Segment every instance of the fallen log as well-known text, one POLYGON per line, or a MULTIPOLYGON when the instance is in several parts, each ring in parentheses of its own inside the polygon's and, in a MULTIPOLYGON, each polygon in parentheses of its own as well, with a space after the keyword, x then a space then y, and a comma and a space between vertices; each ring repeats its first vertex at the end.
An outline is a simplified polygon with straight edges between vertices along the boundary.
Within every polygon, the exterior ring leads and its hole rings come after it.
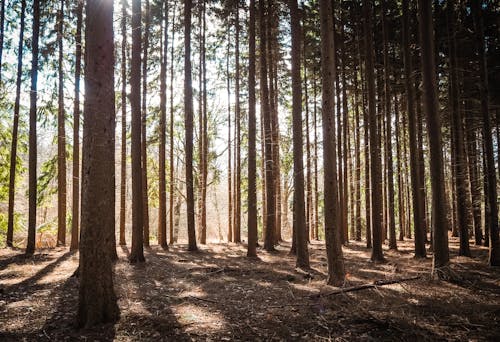
POLYGON ((317 298, 340 294, 349 292, 353 292, 368 289, 375 288, 381 286, 389 285, 394 284, 410 281, 417 280, 421 278, 420 276, 415 276, 413 277, 403 278, 388 280, 378 280, 373 283, 369 284, 365 284, 337 289, 330 292, 311 295, 310 294, 309 298, 317 298))

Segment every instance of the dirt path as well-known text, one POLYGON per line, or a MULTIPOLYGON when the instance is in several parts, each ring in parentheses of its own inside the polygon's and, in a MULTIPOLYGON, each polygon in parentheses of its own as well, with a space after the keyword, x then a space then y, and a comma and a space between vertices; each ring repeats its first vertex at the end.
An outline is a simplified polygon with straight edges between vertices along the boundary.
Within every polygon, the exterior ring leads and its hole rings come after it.
POLYGON ((485 267, 487 249, 472 247, 473 259, 456 257, 457 240, 451 239, 453 268, 463 279, 453 283, 429 280, 431 259, 413 260, 411 240, 400 245, 400 252, 385 251, 388 263, 380 265, 369 263, 369 251, 360 243, 352 243, 344 249, 348 274, 346 286, 369 283, 377 280, 392 279, 420 275, 419 280, 319 298, 310 295, 328 292, 334 289, 325 285, 326 260, 323 243, 312 243, 311 250, 311 273, 297 272, 294 267, 294 258, 288 255, 288 244, 282 245, 274 255, 260 251, 260 259, 247 259, 244 246, 221 244, 209 245, 197 253, 187 253, 185 246, 177 246, 166 252, 156 246, 146 250, 147 264, 131 265, 126 262, 127 249, 118 247, 120 260, 116 263, 115 284, 122 316, 118 323, 91 330, 76 330, 74 326, 79 281, 71 276, 78 264, 78 257, 61 248, 41 251, 31 259, 25 259, 19 250, 0 249, 0 341, 17 341, 113 340, 122 341, 216 341, 249 340, 253 341, 334 340, 403 340, 414 341, 437 340, 495 340, 500 338, 500 270, 485 267))

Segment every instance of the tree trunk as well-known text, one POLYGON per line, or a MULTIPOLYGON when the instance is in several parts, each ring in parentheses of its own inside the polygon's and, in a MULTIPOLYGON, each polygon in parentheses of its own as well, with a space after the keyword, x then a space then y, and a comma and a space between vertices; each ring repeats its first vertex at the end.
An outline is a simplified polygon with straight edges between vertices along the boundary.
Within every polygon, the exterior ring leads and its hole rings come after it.
MULTIPOLYGON (((12 134, 12 141, 10 159, 9 188, 8 213, 8 223, 6 241, 7 246, 13 247, 14 217, 15 191, 15 179, 17 167, 18 130, 19 124, 20 99, 22 71, 23 46, 24 42, 25 19, 26 1, 22 0, 21 3, 21 8, 20 27, 18 51, 17 67, 16 88, 12 134)), ((2 2, 2 40, 3 38, 3 14, 4 2, 2 2)))
POLYGON ((391 103, 390 74, 388 36, 388 30, 386 16, 386 9, 387 1, 383 1, 382 9, 384 58, 384 99, 386 123, 385 146, 386 164, 387 172, 388 212, 389 243, 389 249, 397 250, 395 219, 394 196, 393 160, 392 153, 392 126, 391 103))
POLYGON ((32 25, 33 29, 33 33, 31 41, 32 54, 31 77, 30 100, 29 129, 29 172, 28 181, 29 203, 28 226, 28 235, 26 251, 27 256, 33 255, 35 248, 37 199, 37 176, 36 172, 37 166, 37 80, 38 76, 39 50, 40 12, 40 0, 33 0, 33 21, 32 25))
POLYGON ((323 146, 324 174, 324 201, 325 223, 325 235, 328 269, 328 274, 327 283, 331 285, 339 285, 343 284, 345 277, 345 271, 341 241, 341 236, 342 232, 341 227, 338 194, 336 155, 336 143, 334 119, 335 114, 334 110, 333 93, 336 70, 334 51, 334 45, 332 28, 333 26, 333 14, 331 1, 327 0, 320 0, 321 49, 322 87, 323 146))
POLYGON ((144 246, 149 246, 149 239, 150 235, 149 228, 149 205, 147 165, 147 88, 147 72, 148 56, 149 40, 150 18, 150 7, 149 0, 145 0, 144 23, 143 49, 142 64, 142 105, 141 112, 142 116, 141 135, 142 144, 141 142, 142 178, 143 215, 143 240, 144 246))
POLYGON ((166 86, 167 55, 168 53, 168 1, 164 1, 164 6, 161 24, 162 28, 161 56, 160 73, 160 103, 159 142, 159 199, 158 222, 158 242, 161 247, 168 250, 166 224, 166 158, 166 109, 167 111, 166 86))
POLYGON ((361 129, 359 107, 359 99, 358 76, 358 70, 357 66, 360 62, 359 57, 359 51, 360 47, 359 40, 359 32, 356 32, 357 57, 355 61, 355 67, 353 79, 354 89, 354 100, 355 122, 355 158, 356 162, 355 173, 355 241, 361 241, 362 224, 361 221, 361 162, 360 145, 361 129))
POLYGON ((58 113, 57 120, 58 134, 57 138, 58 152, 58 230, 57 246, 64 246, 66 243, 66 211, 67 207, 66 200, 66 147, 65 124, 64 91, 63 58, 63 37, 64 5, 64 0, 61 0, 60 5, 60 9, 58 13, 58 27, 57 31, 58 51, 58 113))
POLYGON ((175 189, 174 166, 174 85, 174 56, 175 48, 174 50, 175 42, 175 26, 176 2, 174 1, 172 24, 171 64, 170 65, 170 104, 169 137, 170 141, 169 158, 169 219, 169 244, 173 244, 176 239, 174 236, 174 207, 175 189))
POLYGON ((230 45, 230 26, 228 23, 227 34, 227 46, 226 65, 227 85, 228 117, 228 236, 228 242, 234 242, 233 235, 233 192, 232 183, 233 179, 232 172, 232 149, 231 128, 232 124, 231 119, 231 97, 230 78, 229 67, 230 45))
POLYGON ((257 206, 256 161, 256 95, 255 91, 256 75, 256 69, 255 65, 256 59, 256 46, 255 37, 256 33, 255 8, 255 0, 250 0, 249 17, 249 59, 248 82, 249 99, 248 108, 248 179, 248 244, 247 257, 256 257, 256 247, 258 239, 257 220, 257 206))
POLYGON ((434 48, 434 37, 432 17, 432 5, 429 1, 419 0, 418 6, 419 10, 419 21, 420 41, 422 42, 421 51, 422 74, 424 98, 424 108, 427 115, 430 154, 431 178, 432 191, 433 242, 434 251, 433 258, 433 272, 437 271, 449 262, 448 239, 448 233, 446 215, 446 210, 444 204, 445 199, 441 133, 441 122, 438 111, 434 48))
POLYGON ((479 84, 481 103, 481 110, 483 125, 483 135, 485 167, 484 171, 487 194, 487 199, 485 212, 489 217, 489 259, 488 263, 492 266, 500 266, 500 245, 498 215, 497 188, 495 164, 491 127, 491 118, 489 113, 488 94, 488 85, 487 62, 485 51, 484 32, 482 10, 478 2, 472 2, 472 8, 476 37, 480 76, 480 86, 479 84))
POLYGON ((121 94, 121 163, 120 186, 120 210, 119 245, 126 245, 125 231, 126 223, 126 175, 127 141, 126 113, 127 95, 126 91, 127 83, 127 74, 126 70, 127 58, 127 0, 122 0, 121 3, 122 14, 121 21, 121 32, 122 36, 121 53, 121 77, 122 81, 121 94))
POLYGON ((294 218, 293 228, 296 235, 296 252, 297 256, 296 265, 301 268, 309 268, 309 257, 307 245, 307 236, 305 210, 304 191, 303 154, 302 115, 301 53, 301 40, 302 36, 301 29, 300 16, 296 0, 290 0, 289 4, 291 17, 292 55, 292 102, 293 140, 293 174, 294 198, 293 202, 294 218))
POLYGON ((77 250, 79 243, 80 195, 80 137, 79 133, 80 129, 80 85, 81 69, 82 47, 82 31, 83 9, 83 2, 79 1, 76 8, 77 24, 77 29, 75 37, 76 42, 75 63, 75 91, 73 125, 73 172, 72 195, 72 220, 71 241, 70 250, 77 250))
POLYGON ((144 224, 143 217, 144 213, 143 208, 143 193, 142 164, 141 119, 141 33, 141 0, 132 0, 132 52, 130 82, 130 86, 131 92, 130 99, 132 114, 131 128, 132 132, 131 139, 132 171, 132 240, 131 253, 128 260, 132 263, 145 261, 143 250, 143 232, 144 224))
POLYGON ((382 250, 382 213, 382 205, 381 201, 382 195, 382 180, 380 150, 380 136, 377 127, 377 122, 375 96, 375 88, 373 54, 372 23, 372 4, 371 0, 363 0, 363 4, 365 29, 365 37, 366 57, 365 64, 368 94, 369 137, 370 141, 370 165, 371 177, 372 223, 372 235, 373 245, 371 259, 374 262, 383 262, 384 258, 382 250))
MULTIPOLYGON (((475 244, 479 246, 482 245, 483 236, 482 232, 481 211, 481 185, 479 179, 479 174, 478 167, 479 163, 478 158, 477 142, 476 129, 470 116, 465 116, 466 130, 466 135, 469 173, 470 177, 470 183, 472 204, 474 231, 475 244)), ((467 108, 469 101, 465 102, 467 112, 467 108)))
POLYGON ((79 269, 80 275, 78 325, 85 328, 104 323, 116 321, 120 315, 113 286, 112 258, 107 249, 110 237, 110 231, 114 233, 115 215, 115 167, 114 163, 115 153, 114 145, 115 141, 114 63, 113 24, 113 2, 102 3, 101 1, 88 0, 86 11, 86 22, 85 85, 86 93, 84 109, 83 168, 82 193, 82 234, 79 269))
POLYGON ((0 85, 2 81, 2 70, 3 54, 4 36, 4 32, 5 12, 5 5, 6 1, 1 1, 0 14, 0 85))
POLYGON ((411 75, 412 65, 410 52, 409 31, 409 15, 408 0, 403 0, 403 51, 404 63, 405 85, 407 108, 407 112, 409 124, 409 135, 411 180, 413 200, 413 219, 415 234, 415 257, 422 258, 426 256, 424 237, 425 232, 423 218, 423 212, 424 208, 421 207, 422 202, 420 198, 421 194, 419 187, 421 174, 419 172, 418 165, 417 126, 417 120, 415 112, 414 92, 412 88, 411 75))
POLYGON ((234 243, 241 243, 241 167, 241 123, 240 88, 240 34, 239 11, 239 5, 236 1, 235 16, 235 23, 236 27, 235 34, 235 106, 235 175, 234 222, 234 243))
POLYGON ((184 45, 184 75, 184 99, 185 121, 185 138, 186 160, 186 180, 187 218, 188 240, 188 251, 197 251, 195 224, 195 207, 194 192, 193 169, 193 100, 192 77, 191 52, 191 22, 192 0, 184 0, 184 28, 185 32, 184 45))

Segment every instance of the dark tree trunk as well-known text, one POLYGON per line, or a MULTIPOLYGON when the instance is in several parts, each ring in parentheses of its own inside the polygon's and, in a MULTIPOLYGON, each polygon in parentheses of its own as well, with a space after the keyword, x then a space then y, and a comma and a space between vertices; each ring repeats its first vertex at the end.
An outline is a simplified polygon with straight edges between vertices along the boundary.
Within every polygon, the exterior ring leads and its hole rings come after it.
POLYGON ((373 245, 371 259, 374 262, 383 262, 384 258, 382 250, 382 219, 383 221, 381 197, 382 199, 382 180, 380 150, 380 136, 377 127, 377 118, 376 114, 374 69, 373 54, 372 23, 372 4, 371 0, 364 0, 363 3, 365 30, 365 39, 366 55, 365 66, 367 78, 368 100, 369 131, 370 147, 371 194, 372 206, 372 233, 373 245))
POLYGON ((231 97, 230 76, 229 69, 230 47, 230 26, 228 23, 227 32, 227 44, 226 67, 227 82, 228 120, 228 231, 227 238, 228 242, 234 242, 233 233, 233 190, 232 183, 233 179, 232 170, 232 149, 231 128, 232 124, 231 119, 231 97))
POLYGON ((175 24, 176 3, 174 0, 172 24, 172 39, 170 59, 171 59, 170 70, 170 99, 169 142, 169 190, 169 244, 173 244, 176 239, 174 236, 174 209, 175 189, 174 166, 174 85, 174 68, 175 24))
MULTIPOLYGON (((16 88, 12 134, 12 141, 10 159, 9 189, 8 212, 8 223, 6 241, 8 247, 13 247, 14 217, 15 191, 15 180, 17 165, 18 132, 19 124, 20 101, 21 87, 23 49, 24 40, 25 20, 26 0, 21 0, 21 8, 20 27, 18 51, 17 67, 16 88)), ((2 0, 2 40, 3 38, 3 15, 4 3, 2 0)))
POLYGON ((336 70, 334 51, 334 45, 332 28, 333 26, 333 14, 331 1, 327 0, 320 0, 321 49, 322 91, 322 108, 324 145, 323 149, 324 171, 324 191, 325 235, 328 269, 328 276, 327 283, 331 285, 339 285, 343 284, 345 277, 345 271, 341 241, 341 225, 340 208, 338 198, 337 168, 336 161, 335 112, 334 110, 333 93, 336 70))
POLYGON ((241 186, 240 188, 241 180, 241 147, 240 149, 241 141, 241 123, 240 88, 240 34, 239 11, 239 5, 236 1, 235 16, 235 23, 236 27, 235 34, 235 138, 235 170, 234 219, 234 234, 233 238, 235 243, 241 243, 241 186))
POLYGON ((419 0, 419 21, 420 41, 422 42, 421 51, 422 74, 424 103, 424 108, 427 115, 427 120, 429 140, 431 177, 432 194, 433 240, 434 253, 433 256, 433 272, 437 271, 449 262, 448 239, 448 234, 445 203, 444 182, 441 134, 441 121, 438 111, 434 48, 434 37, 432 17, 432 5, 429 1, 419 0))
POLYGON ((121 21, 121 32, 122 36, 121 51, 121 77, 122 81, 121 94, 121 163, 120 186, 120 212, 119 245, 126 245, 125 231, 126 223, 126 169, 127 147, 126 138, 127 132, 126 113, 127 95, 126 91, 127 83, 127 75, 126 71, 127 57, 127 0, 122 0, 121 3, 122 14, 121 21))
POLYGON ((88 0, 86 10, 86 23, 85 84, 86 94, 84 108, 84 119, 82 201, 82 236, 80 252, 79 275, 80 282, 79 293, 78 323, 79 327, 90 327, 98 324, 116 321, 120 315, 113 284, 112 258, 107 249, 110 237, 110 231, 114 233, 115 217, 115 179, 114 150, 115 136, 114 70, 113 17, 113 2, 88 0))
POLYGON ((148 56, 149 40, 150 18, 150 7, 149 0, 145 0, 144 23, 143 49, 142 64, 142 105, 141 112, 142 116, 141 135, 141 141, 142 178, 143 215, 143 242, 144 246, 149 246, 149 239, 150 235, 149 228, 149 205, 147 165, 147 72, 148 56))
POLYGON ((489 264, 492 266, 500 266, 500 244, 498 215, 497 186, 491 126, 491 119, 489 111, 488 96, 488 85, 487 62, 485 50, 483 21, 482 14, 482 9, 479 2, 472 2, 472 8, 476 37, 480 76, 480 86, 481 110, 483 125, 483 135, 485 167, 484 171, 487 196, 485 215, 489 216, 488 220, 489 226, 489 264))
POLYGON ((164 1, 164 5, 161 25, 163 27, 162 35, 161 52, 160 79, 160 103, 159 142, 159 200, 158 223, 158 242, 161 247, 168 250, 166 224, 166 218, 167 214, 166 209, 166 130, 166 113, 167 109, 166 88, 167 59, 168 51, 168 1, 164 1))
POLYGON ((301 29, 300 16, 296 0, 290 0, 289 4, 291 17, 292 55, 292 98, 293 144, 293 172, 294 200, 293 198, 294 218, 293 227, 296 237, 296 252, 297 258, 296 263, 297 267, 305 268, 309 268, 309 257, 307 245, 307 237, 305 211, 304 190, 303 157, 302 115, 301 63, 301 40, 302 36, 301 29))
POLYGON ((66 196, 66 189, 67 185, 66 178, 66 144, 65 121, 64 96, 63 54, 63 32, 64 10, 64 0, 61 0, 58 15, 58 27, 57 31, 58 51, 58 113, 57 120, 58 134, 57 138, 58 152, 58 220, 57 246, 64 246, 66 243, 66 213, 67 209, 66 196))
POLYGON ((77 250, 79 245, 80 194, 80 137, 79 133, 80 129, 80 85, 81 69, 82 47, 82 32, 83 10, 83 2, 78 1, 76 9, 77 23, 77 29, 75 37, 76 42, 75 63, 75 92, 73 122, 73 172, 72 195, 72 220, 71 241, 70 250, 77 250))
POLYGON ((184 45, 184 49, 185 53, 184 58, 184 99, 185 121, 185 138, 186 160, 186 182, 187 216, 188 244, 188 250, 193 251, 197 251, 195 224, 195 208, 194 191, 193 168, 193 100, 192 77, 191 50, 191 22, 192 0, 184 0, 184 28, 185 32, 184 45))
POLYGON ((248 165, 248 244, 247 257, 256 257, 256 247, 258 238, 257 223, 257 206, 256 161, 256 94, 255 90, 256 76, 256 69, 255 65, 256 59, 256 46, 255 37, 256 33, 255 6, 255 0, 250 0, 249 17, 249 54, 248 87, 249 94, 248 115, 248 165))
POLYGON ((140 262, 145 262, 143 247, 143 229, 144 225, 143 216, 143 188, 141 154, 142 149, 141 146, 141 83, 141 31, 141 0, 132 0, 132 54, 131 65, 130 86, 131 92, 130 99, 132 114, 131 128, 132 132, 131 141, 132 169, 132 244, 129 259, 131 263, 140 262))
POLYGON ((30 99, 29 130, 29 169, 28 184, 29 200, 28 235, 26 251, 26 255, 33 255, 35 250, 36 228, 37 194, 37 177, 36 173, 37 165, 37 82, 38 75, 39 51, 40 12, 40 0, 33 0, 33 33, 31 42, 32 52, 31 78, 30 99))
POLYGON ((407 108, 407 112, 409 124, 410 165, 413 205, 413 219, 415 234, 415 257, 422 258, 426 256, 425 243, 424 217, 421 198, 421 194, 419 186, 421 174, 418 167, 419 163, 418 158, 417 133, 417 120, 415 110, 414 92, 413 92, 411 76, 412 65, 411 61, 409 35, 409 15, 408 0, 403 0, 403 49, 404 65, 405 85, 407 108))

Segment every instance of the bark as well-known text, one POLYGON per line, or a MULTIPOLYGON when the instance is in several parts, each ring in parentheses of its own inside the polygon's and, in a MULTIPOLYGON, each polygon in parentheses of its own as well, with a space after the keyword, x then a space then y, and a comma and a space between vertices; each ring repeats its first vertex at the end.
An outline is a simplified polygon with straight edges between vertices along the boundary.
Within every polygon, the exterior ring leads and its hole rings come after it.
POLYGON ((393 160, 392 151, 392 126, 391 103, 390 72, 389 57, 388 34, 388 30, 386 16, 386 10, 387 1, 383 1, 382 9, 384 57, 384 98, 386 127, 385 142, 386 166, 387 170, 388 214, 389 242, 389 249, 397 250, 395 219, 394 196, 393 160))
POLYGON ((228 37, 227 46, 226 65, 227 85, 228 117, 228 238, 227 236, 228 242, 234 242, 233 235, 233 190, 232 183, 233 179, 232 170, 232 142, 231 135, 232 131, 231 128, 232 124, 231 119, 231 100, 230 75, 229 71, 230 41, 230 27, 228 23, 227 34, 227 39, 228 37))
POLYGON ((0 10, 0 85, 2 81, 2 70, 3 54, 4 36, 4 32, 5 12, 5 5, 6 1, 1 1, 0 10))
POLYGON ((276 206, 275 192, 272 136, 272 123, 269 94, 268 79, 268 72, 267 49, 268 40, 266 36, 267 0, 259 0, 259 12, 260 42, 260 63, 261 113, 263 119, 265 147, 265 173, 266 195, 266 224, 264 240, 264 249, 267 251, 274 251, 276 221, 275 204, 276 206))
MULTIPOLYGON (((403 241, 406 224, 406 209, 404 199, 404 172, 403 167, 401 145, 400 130, 396 128, 395 133, 396 143, 397 165, 397 170, 399 170, 397 180, 398 178, 398 208, 399 230, 399 241, 403 241)), ((400 124, 399 117, 399 106, 398 97, 396 94, 394 97, 394 101, 395 121, 398 126, 400 124)), ((394 74, 395 78, 396 78, 396 73, 394 74)))
POLYGON ((63 32, 64 10, 64 0, 61 0, 60 5, 60 9, 58 13, 58 27, 57 31, 58 51, 58 111, 57 120, 58 134, 57 138, 58 152, 58 221, 57 246, 63 246, 66 244, 66 213, 67 209, 66 196, 66 189, 67 185, 66 176, 66 144, 65 121, 64 94, 63 54, 63 32))
POLYGON ((119 230, 120 234, 119 241, 119 245, 126 245, 125 231, 126 223, 126 169, 127 147, 126 139, 127 131, 126 115, 127 95, 126 91, 127 83, 127 75, 126 71, 127 57, 127 13, 126 9, 127 5, 127 0, 122 0, 121 3, 122 14, 121 21, 121 32, 122 36, 121 51, 121 77, 122 81, 121 94, 121 162, 120 185, 120 225, 119 230))
POLYGON ((191 50, 191 22, 192 0, 184 0, 184 30, 185 35, 184 42, 184 100, 185 122, 185 138, 186 160, 186 184, 187 216, 188 244, 188 251, 197 251, 195 224, 195 208, 194 191, 193 168, 193 100, 192 77, 191 50))
POLYGON ((37 176, 36 172, 37 166, 37 83, 38 74, 39 50, 40 16, 40 0, 33 0, 33 24, 32 22, 33 31, 31 43, 32 51, 31 77, 30 98, 29 127, 29 163, 28 190, 29 194, 28 235, 26 251, 26 255, 33 255, 35 248, 36 222, 37 200, 37 176))
POLYGON ((314 226, 316 239, 319 240, 319 199, 318 176, 318 146, 317 123, 317 94, 316 73, 314 69, 313 74, 313 96, 314 98, 313 109, 314 145, 314 226))
POLYGON ((343 155, 342 153, 343 171, 342 175, 343 181, 343 187, 341 190, 343 194, 343 201, 342 224, 344 232, 344 242, 346 245, 349 241, 348 207, 349 201, 348 186, 348 156, 350 152, 348 148, 348 139, 349 141, 348 128, 349 124, 348 119, 348 106, 347 93, 346 70, 347 58, 345 46, 345 41, 344 16, 342 8, 340 8, 341 14, 341 18, 340 22, 341 28, 341 39, 340 43, 341 55, 341 72, 342 94, 342 147, 343 155))
POLYGON ((132 113, 131 130, 132 179, 132 244, 129 259, 131 263, 141 262, 145 261, 143 249, 143 232, 144 224, 143 217, 144 213, 143 208, 143 195, 142 162, 141 121, 141 30, 141 0, 132 0, 132 57, 131 62, 130 85, 131 92, 130 99, 132 113))
POLYGON ((78 323, 80 327, 90 327, 98 324, 116 321, 120 315, 113 286, 112 259, 107 250, 110 237, 110 232, 114 232, 115 217, 114 150, 115 137, 114 68, 113 18, 113 2, 102 3, 101 1, 88 0, 86 10, 86 19, 85 85, 86 93, 84 109, 83 169, 82 192, 82 235, 79 268, 80 283, 79 292, 78 323))
POLYGON ((171 60, 170 69, 170 103, 169 138, 170 142, 169 155, 169 203, 169 244, 173 244, 177 237, 174 238, 174 207, 175 189, 174 166, 174 85, 174 65, 175 27, 176 2, 174 0, 172 24, 172 43, 170 59, 171 60))
POLYGON ((434 252, 433 257, 433 272, 444 266, 449 262, 448 239, 448 234, 445 203, 444 182, 441 134, 441 122, 438 110, 434 50, 434 37, 432 17, 432 4, 424 0, 419 0, 419 26, 421 46, 421 60, 424 102, 424 109, 427 115, 427 120, 429 141, 432 195, 433 241, 434 252))
POLYGON ((328 274, 327 283, 331 285, 339 285, 343 284, 345 277, 345 271, 341 241, 341 227, 338 197, 337 168, 335 155, 336 153, 336 139, 335 134, 333 93, 336 70, 334 51, 334 45, 332 28, 333 26, 333 14, 331 1, 325 0, 320 0, 321 49, 322 91, 323 142, 324 178, 325 235, 328 269, 328 274))
POLYGON ((478 2, 472 2, 472 8, 476 38, 480 76, 480 83, 481 113, 483 124, 483 135, 485 167, 484 171, 486 188, 487 192, 486 213, 489 217, 489 258, 488 263, 492 266, 500 266, 500 244, 498 215, 497 186, 491 126, 491 119, 489 111, 488 96, 488 76, 484 37, 484 27, 482 15, 482 9, 478 2))
POLYGON ((249 15, 249 59, 248 82, 249 99, 248 108, 248 179, 248 244, 247 257, 256 257, 256 247, 258 239, 257 222, 257 193, 256 174, 257 170, 256 159, 256 92, 255 88, 256 78, 256 69, 255 65, 256 59, 256 46, 255 37, 256 33, 255 6, 255 0, 250 0, 249 15))
POLYGON ((296 0, 290 0, 289 4, 290 8, 291 20, 292 54, 292 110, 293 132, 293 172, 294 200, 293 198, 294 222, 293 227, 296 237, 296 252, 297 256, 296 265, 301 268, 309 268, 309 255, 307 245, 307 237, 305 210, 304 191, 303 154, 302 115, 302 94, 301 71, 301 40, 302 36, 301 29, 300 16, 296 0))
POLYGON ((407 111, 409 126, 409 130, 410 164, 413 205, 413 219, 415 235, 415 257, 422 258, 426 256, 424 237, 425 233, 424 226, 425 226, 423 218, 424 216, 419 185, 421 175, 418 168, 419 163, 418 158, 417 131, 417 120, 415 112, 414 92, 412 88, 411 75, 412 65, 410 52, 409 31, 409 15, 408 0, 403 0, 403 50, 404 64, 405 86, 407 101, 407 111))
POLYGON ((160 103, 159 142, 159 200, 158 223, 158 242, 161 247, 168 250, 166 224, 166 218, 167 214, 166 209, 166 113, 167 109, 166 88, 167 57, 168 51, 168 1, 164 1, 164 6, 161 25, 163 29, 162 32, 161 54, 160 75, 160 103))
POLYGON ((235 35, 235 109, 235 170, 234 219, 234 243, 241 243, 241 186, 240 188, 241 180, 241 148, 240 150, 241 142, 241 117, 240 94, 240 34, 239 11, 239 7, 238 2, 236 2, 235 15, 236 26, 235 35))
POLYGON ((149 228, 149 212, 147 163, 147 72, 149 40, 150 18, 150 7, 149 0, 145 0, 144 23, 143 49, 142 64, 142 105, 141 112, 142 116, 141 133, 141 149, 142 171, 141 175, 142 179, 143 214, 143 240, 144 246, 149 246, 149 239, 150 235, 149 228))
POLYGON ((79 243, 79 230, 80 208, 80 137, 79 133, 80 129, 80 85, 81 69, 82 47, 82 31, 83 9, 83 1, 78 1, 76 9, 77 23, 77 29, 75 37, 76 44, 75 61, 75 97, 74 101, 73 126, 73 169, 72 198, 72 220, 71 241, 70 250, 77 250, 79 243))
POLYGON ((364 0, 363 3, 365 30, 365 36, 366 58, 365 62, 368 94, 369 137, 370 141, 370 157, 371 185, 372 215, 372 233, 373 245, 371 259, 374 262, 383 262, 384 258, 382 250, 382 220, 383 220, 381 199, 382 197, 382 169, 380 153, 380 136, 377 127, 377 118, 376 114, 374 69, 373 54, 372 23, 372 4, 371 0, 364 0))
MULTIPOLYGON (((21 10, 18 53, 16 85, 16 91, 14 107, 13 125, 12 132, 12 141, 10 159, 9 189, 8 212, 8 221, 6 241, 8 247, 13 247, 14 217, 15 191, 15 179, 16 173, 18 140, 19 120, 20 105, 21 83, 22 73, 23 67, 22 63, 23 53, 23 48, 25 25, 25 20, 26 0, 21 0, 21 10)), ((4 3, 2 1, 2 16, 4 15, 3 11, 4 3)), ((2 36, 3 34, 3 17, 2 19, 2 36)))
MULTIPOLYGON (((479 179, 479 174, 478 167, 479 163, 478 159, 477 140, 476 129, 470 116, 465 116, 466 130, 467 149, 468 159, 468 164, 470 179, 471 197, 473 216, 474 232, 475 244, 479 246, 482 245, 483 238, 481 216, 482 218, 481 209, 481 185, 479 179)), ((467 105, 469 102, 466 102, 466 107, 467 105)))
POLYGON ((355 173, 355 241, 361 241, 362 224, 361 221, 361 162, 360 145, 361 129, 359 107, 359 99, 358 76, 358 70, 357 66, 360 62, 359 57, 359 32, 357 32, 357 37, 356 42, 358 52, 356 62, 353 79, 354 89, 354 100, 355 122, 355 129, 356 133, 355 140, 355 158, 356 162, 355 173))

